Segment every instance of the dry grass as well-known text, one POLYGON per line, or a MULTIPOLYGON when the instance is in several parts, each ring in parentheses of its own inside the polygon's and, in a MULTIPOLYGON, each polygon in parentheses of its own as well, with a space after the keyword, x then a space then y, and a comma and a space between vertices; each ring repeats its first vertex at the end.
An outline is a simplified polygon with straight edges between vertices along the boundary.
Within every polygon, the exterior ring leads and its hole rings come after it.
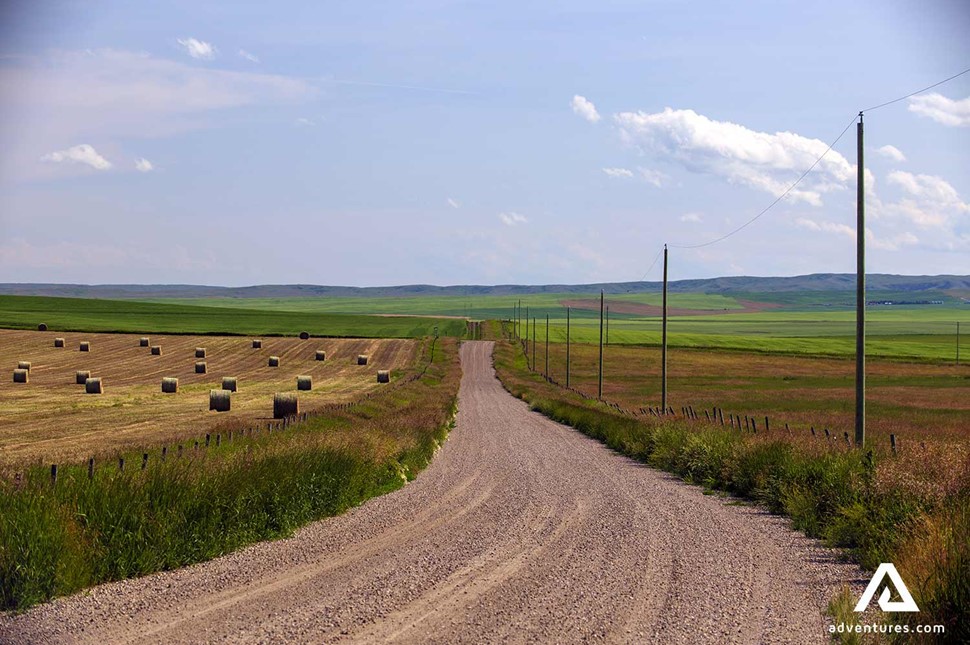
MULTIPOLYGON (((370 354, 383 366, 398 370, 413 365, 419 342, 411 340, 334 339, 326 341, 328 355, 340 360, 316 362, 315 349, 295 338, 276 338, 265 341, 263 351, 252 350, 249 339, 234 337, 167 336, 154 339, 170 348, 163 356, 148 358, 148 351, 138 346, 138 335, 116 334, 84 335, 92 340, 92 353, 86 354, 56 350, 46 335, 31 331, 0 330, 0 363, 29 357, 33 365, 29 385, 0 382, 0 467, 37 461, 48 463, 70 461, 110 454, 122 449, 172 442, 213 430, 246 427, 272 419, 274 392, 290 387, 299 373, 314 377, 314 390, 302 394, 304 409, 312 410, 329 403, 350 401, 376 386, 372 375, 356 370, 353 359, 362 352, 370 354), (218 415, 208 412, 207 392, 217 386, 226 372, 245 381, 245 387, 233 397, 232 411, 218 415), (95 372, 110 385, 104 395, 85 397, 74 372, 95 372), (207 345, 209 374, 195 374, 191 353, 203 338, 207 345), (162 394, 158 384, 162 377, 179 378, 179 394, 162 394), (284 367, 268 368, 266 362, 269 352, 279 356, 284 367)), ((78 340, 67 335, 70 344, 78 340)))

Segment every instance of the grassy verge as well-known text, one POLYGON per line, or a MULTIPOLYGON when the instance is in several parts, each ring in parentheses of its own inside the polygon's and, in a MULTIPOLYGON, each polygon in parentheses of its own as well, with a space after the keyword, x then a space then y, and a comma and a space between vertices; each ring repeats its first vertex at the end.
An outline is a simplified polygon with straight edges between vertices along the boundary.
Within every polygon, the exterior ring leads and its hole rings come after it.
MULTIPOLYGON (((844 547, 861 566, 873 570, 882 562, 894 562, 921 610, 917 615, 895 614, 896 620, 947 625, 946 639, 961 643, 970 640, 970 489, 970 463, 964 464, 947 491, 926 490, 898 478, 900 471, 892 456, 797 442, 785 436, 739 432, 708 424, 660 420, 652 417, 634 417, 555 386, 528 370, 524 357, 511 343, 498 341, 495 352, 495 368, 506 389, 543 414, 580 431, 633 458, 678 475, 689 482, 752 499, 774 512, 791 517, 794 527, 833 546, 844 547)), ((904 474, 919 478, 910 469, 904 474)))
POLYGON ((122 455, 128 465, 120 471, 116 462, 99 466, 89 480, 86 463, 61 468, 56 485, 51 484, 49 469, 37 466, 17 480, 0 480, 0 608, 18 610, 98 583, 172 569, 218 556, 254 542, 286 536, 310 521, 340 513, 373 496, 396 489, 426 466, 447 434, 455 408, 460 377, 457 340, 442 339, 426 346, 427 366, 411 382, 386 389, 360 402, 279 430, 237 434, 234 439, 199 447, 186 444, 184 454, 170 447, 166 461, 154 450, 148 468, 140 469, 141 453, 122 455))

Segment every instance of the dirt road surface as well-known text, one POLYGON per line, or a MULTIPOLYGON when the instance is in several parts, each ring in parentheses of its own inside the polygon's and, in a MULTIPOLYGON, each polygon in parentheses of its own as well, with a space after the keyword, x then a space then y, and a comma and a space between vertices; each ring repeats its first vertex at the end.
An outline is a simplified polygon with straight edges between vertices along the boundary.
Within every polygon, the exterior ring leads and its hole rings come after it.
POLYGON ((824 606, 844 581, 859 582, 859 570, 835 561, 831 552, 787 529, 784 521, 751 507, 734 505, 614 453, 588 438, 532 412, 502 389, 490 366, 491 343, 470 341, 461 348, 464 369, 457 426, 429 468, 403 490, 370 501, 345 515, 315 523, 286 540, 260 544, 198 566, 107 585, 36 608, 21 616, 0 618, 0 643, 79 643, 476 642, 793 642, 827 642, 824 606))

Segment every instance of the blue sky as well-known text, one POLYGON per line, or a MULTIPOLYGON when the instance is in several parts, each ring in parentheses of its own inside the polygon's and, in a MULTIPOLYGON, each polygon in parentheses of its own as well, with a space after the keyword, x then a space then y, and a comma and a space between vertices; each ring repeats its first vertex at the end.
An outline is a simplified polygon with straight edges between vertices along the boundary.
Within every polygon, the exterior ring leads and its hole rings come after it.
MULTIPOLYGON (((970 67, 970 7, 961 0, 682 2, 275 2, 40 2, 0 4, 0 281, 96 283, 186 283, 234 285, 296 282, 341 285, 555 283, 659 279, 659 265, 650 266, 663 243, 687 247, 719 238, 757 214, 803 172, 860 110, 928 85, 970 67)), ((870 272, 913 274, 970 273, 970 80, 969 74, 921 95, 866 114, 870 272)), ((763 217, 726 241, 696 249, 671 249, 671 278, 854 271, 855 139, 853 126, 804 182, 763 217)))

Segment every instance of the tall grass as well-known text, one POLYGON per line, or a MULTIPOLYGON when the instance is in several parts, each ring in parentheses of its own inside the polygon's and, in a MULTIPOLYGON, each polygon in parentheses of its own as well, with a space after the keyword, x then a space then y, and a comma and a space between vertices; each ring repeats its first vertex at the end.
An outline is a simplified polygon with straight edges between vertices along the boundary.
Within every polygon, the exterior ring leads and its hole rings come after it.
MULTIPOLYGON (((812 443, 802 445, 783 436, 741 432, 711 425, 679 423, 646 417, 633 417, 563 389, 528 371, 524 357, 509 343, 496 343, 495 367, 507 390, 528 402, 533 409, 574 428, 637 460, 679 475, 687 481, 757 501, 772 512, 789 516, 796 528, 833 546, 843 547, 860 565, 872 571, 882 562, 894 562, 922 611, 917 614, 894 614, 896 620, 947 625, 946 640, 970 643, 970 459, 950 465, 956 471, 945 490, 923 491, 919 486, 909 485, 898 474, 900 460, 890 455, 843 449, 834 450, 812 443)), ((909 468, 910 479, 918 479, 909 468)))
POLYGON ((105 463, 89 480, 86 464, 61 467, 56 485, 51 484, 49 470, 38 466, 27 471, 19 481, 0 480, 0 608, 17 610, 97 583, 171 569, 212 558, 257 541, 286 536, 312 520, 338 514, 375 495, 395 490, 425 466, 446 436, 455 406, 460 375, 456 341, 442 338, 433 361, 417 379, 399 387, 389 388, 351 407, 271 433, 263 432, 186 453, 180 458, 173 451, 163 463, 156 454, 148 468, 140 471, 138 455, 128 455, 126 470, 105 463))

